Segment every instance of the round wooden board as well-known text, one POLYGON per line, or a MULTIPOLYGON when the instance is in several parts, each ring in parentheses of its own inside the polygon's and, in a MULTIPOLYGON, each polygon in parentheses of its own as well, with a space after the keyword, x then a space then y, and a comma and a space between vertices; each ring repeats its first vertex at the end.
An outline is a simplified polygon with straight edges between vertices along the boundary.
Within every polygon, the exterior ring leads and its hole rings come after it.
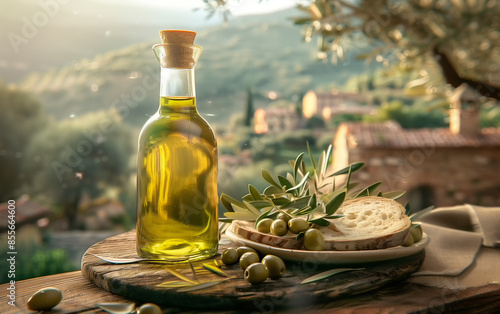
MULTIPOLYGON (((180 280, 166 269, 174 270, 194 280, 192 268, 189 264, 142 263, 119 265, 109 264, 92 255, 93 254, 110 257, 121 258, 137 257, 135 249, 135 229, 97 243, 88 249, 82 259, 82 274, 97 286, 111 292, 139 302, 150 302, 170 306, 198 309, 241 309, 267 311, 271 308, 292 308, 309 304, 319 303, 368 291, 405 279, 412 273, 418 270, 424 259, 424 250, 411 256, 388 261, 346 267, 363 268, 358 270, 341 273, 318 282, 301 285, 302 280, 320 272, 339 267, 306 262, 300 263, 287 263, 287 270, 284 277, 278 280, 268 280, 261 284, 252 285, 243 280, 243 272, 238 265, 227 266, 223 265, 221 269, 232 278, 209 288, 186 292, 181 292, 156 286, 161 283, 180 280)), ((214 259, 220 260, 220 254, 212 258, 191 263, 200 282, 224 279, 202 267, 204 263, 214 265, 214 259)), ((228 247, 237 247, 223 236, 219 246, 219 253, 228 247)))

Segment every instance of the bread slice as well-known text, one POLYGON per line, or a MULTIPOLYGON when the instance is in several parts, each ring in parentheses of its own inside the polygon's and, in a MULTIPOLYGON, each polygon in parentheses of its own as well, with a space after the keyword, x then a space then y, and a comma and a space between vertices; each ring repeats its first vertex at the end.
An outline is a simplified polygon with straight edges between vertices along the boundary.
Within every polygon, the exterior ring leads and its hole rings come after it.
MULTIPOLYGON (((373 196, 368 196, 345 202, 337 211, 337 214, 343 214, 342 218, 331 220, 329 227, 318 227, 325 237, 325 250, 348 251, 382 249, 397 246, 403 244, 409 232, 411 224, 409 217, 405 215, 405 209, 401 204, 391 199, 373 196)), ((259 232, 253 228, 253 223, 245 221, 233 221, 230 231, 249 240, 268 245, 290 249, 305 249, 302 240, 295 240, 296 235, 290 232, 281 237, 259 232)))
POLYGON ((411 223, 409 217, 405 215, 405 208, 398 202, 391 199, 373 196, 368 196, 347 201, 337 210, 337 214, 341 214, 345 217, 335 220, 333 220, 328 228, 334 230, 335 234, 330 235, 329 239, 337 242, 334 246, 339 250, 350 250, 354 247, 355 250, 368 249, 378 249, 392 247, 400 245, 404 242, 410 229, 411 223))

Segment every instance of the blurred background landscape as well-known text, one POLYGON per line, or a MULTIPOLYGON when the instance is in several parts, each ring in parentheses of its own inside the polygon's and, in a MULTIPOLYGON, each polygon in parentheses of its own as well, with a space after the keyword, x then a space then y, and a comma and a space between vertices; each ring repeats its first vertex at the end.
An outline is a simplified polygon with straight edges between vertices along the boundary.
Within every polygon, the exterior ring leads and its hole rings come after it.
MULTIPOLYGON (((155 1, 48 1, 7 0, 0 4, 1 37, 0 66, 0 212, 7 217, 7 201, 16 200, 16 248, 18 252, 16 280, 77 269, 83 252, 90 245, 102 239, 134 228, 136 216, 135 166, 138 134, 143 124, 158 109, 159 65, 151 49, 159 40, 160 29, 186 29, 198 31, 196 43, 205 48, 196 69, 197 108, 215 130, 219 147, 219 191, 238 198, 248 193, 248 183, 262 191, 266 184, 260 176, 262 168, 283 176, 289 169, 288 161, 305 151, 308 142, 315 156, 332 144, 335 151, 333 164, 338 166, 359 161, 367 163, 367 170, 358 175, 361 182, 386 181, 381 190, 409 189, 408 199, 418 210, 428 205, 449 206, 469 202, 487 206, 500 205, 500 182, 494 177, 500 162, 500 110, 497 104, 499 96, 500 32, 498 19, 491 22, 500 9, 493 1, 409 1, 408 7, 395 7, 396 1, 381 1, 378 5, 365 1, 251 1, 184 1, 180 4, 155 1), (458 113, 461 129, 454 130, 449 109, 469 108, 477 114, 477 122, 458 113), (475 173, 461 176, 454 172, 468 168, 475 173), (454 69, 447 72, 443 60, 449 61, 454 69), (458 87, 468 83, 468 93, 458 87), (403 134, 405 138, 391 138, 395 133, 403 134), (443 173, 429 179, 428 173, 443 173)), ((7 237, 7 219, 2 218, 2 244, 7 237)), ((7 281, 6 266, 2 265, 2 282, 7 281)))

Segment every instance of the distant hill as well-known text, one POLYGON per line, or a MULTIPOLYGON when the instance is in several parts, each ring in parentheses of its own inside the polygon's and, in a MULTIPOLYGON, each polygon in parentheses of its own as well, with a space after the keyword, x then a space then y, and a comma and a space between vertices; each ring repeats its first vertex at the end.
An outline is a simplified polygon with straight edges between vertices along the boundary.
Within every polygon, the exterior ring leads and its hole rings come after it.
MULTIPOLYGON (((301 28, 294 25, 287 17, 300 15, 295 9, 264 15, 240 17, 231 21, 227 27, 215 27, 199 32, 196 43, 203 46, 204 50, 196 69, 196 84, 199 109, 209 120, 220 121, 227 118, 231 113, 242 111, 246 89, 250 87, 259 94, 268 91, 275 91, 286 98, 314 88, 326 88, 333 85, 342 86, 349 78, 365 71, 366 67, 363 62, 350 58, 342 65, 337 66, 315 60, 316 45, 302 42, 301 28)), ((34 92, 43 103, 48 113, 60 119, 74 115, 78 116, 86 112, 113 107, 119 107, 126 120, 136 126, 141 125, 157 108, 159 87, 151 78, 159 78, 159 65, 151 49, 156 40, 99 55, 91 59, 84 59, 74 64, 44 72, 33 73, 20 83, 21 87, 34 92)), ((359 51, 352 51, 352 57, 359 51)))

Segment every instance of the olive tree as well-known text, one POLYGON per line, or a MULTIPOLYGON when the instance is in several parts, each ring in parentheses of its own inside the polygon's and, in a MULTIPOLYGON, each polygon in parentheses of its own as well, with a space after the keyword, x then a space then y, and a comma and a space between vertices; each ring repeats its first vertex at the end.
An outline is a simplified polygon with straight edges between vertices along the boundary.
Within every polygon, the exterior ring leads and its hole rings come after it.
POLYGON ((48 127, 33 137, 26 152, 30 157, 30 161, 25 164, 25 169, 31 176, 29 187, 31 193, 60 209, 68 220, 68 226, 71 230, 77 227, 77 217, 79 204, 82 197, 85 193, 92 197, 98 196, 111 187, 123 187, 129 178, 133 170, 131 166, 131 158, 135 156, 135 146, 132 140, 130 128, 124 124, 116 111, 111 110, 90 113, 78 118, 64 120, 48 127))
MULTIPOLYGON (((359 58, 375 59, 387 66, 397 64, 407 68, 417 69, 422 78, 407 85, 409 91, 416 94, 438 94, 445 95, 451 92, 448 86, 457 87, 465 83, 475 90, 477 95, 500 99, 500 18, 500 3, 495 0, 411 0, 407 1, 393 0, 311 0, 302 2, 298 6, 305 14, 294 19, 296 24, 304 25, 304 37, 307 42, 317 38, 318 50, 318 57, 325 60, 329 59, 335 62, 345 60, 354 54, 359 58), (371 50, 361 55, 351 52, 353 45, 370 41, 371 50)), ((204 0, 207 11, 211 14, 218 11, 227 19, 230 0, 204 0)))

